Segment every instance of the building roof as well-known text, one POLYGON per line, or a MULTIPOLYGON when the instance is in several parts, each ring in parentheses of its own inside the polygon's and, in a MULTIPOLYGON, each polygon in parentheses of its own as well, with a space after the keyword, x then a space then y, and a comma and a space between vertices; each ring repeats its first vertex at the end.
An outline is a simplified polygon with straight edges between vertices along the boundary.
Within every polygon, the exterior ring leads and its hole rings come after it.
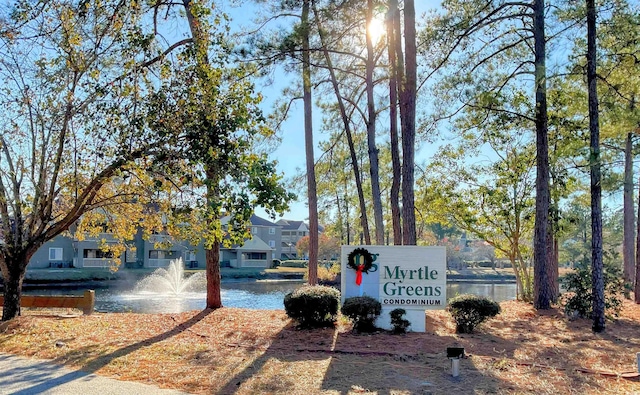
POLYGON ((245 240, 243 245, 235 248, 236 250, 245 251, 272 251, 273 249, 260 238, 254 235, 252 239, 245 240))
MULTIPOLYGON (((276 222, 276 224, 281 225, 283 230, 301 230, 301 228, 306 229, 304 230, 309 230, 309 226, 306 222, 302 221, 282 219, 281 219, 276 222)), ((318 231, 320 232, 324 232, 324 228, 322 225, 318 225, 318 231)))
POLYGON ((250 217, 250 221, 252 225, 261 226, 279 226, 278 224, 270 221, 266 219, 260 217, 254 214, 250 217))
MULTIPOLYGON (((250 218, 250 221, 251 225, 258 226, 267 226, 271 227, 278 226, 282 226, 266 219, 260 217, 254 214, 252 214, 250 218)), ((221 218, 221 223, 224 225, 228 224, 231 219, 231 216, 225 216, 221 218)))
POLYGON ((303 221, 281 219, 276 223, 281 226, 282 226, 283 230, 296 230, 300 229, 303 224, 308 230, 308 228, 307 224, 303 221))

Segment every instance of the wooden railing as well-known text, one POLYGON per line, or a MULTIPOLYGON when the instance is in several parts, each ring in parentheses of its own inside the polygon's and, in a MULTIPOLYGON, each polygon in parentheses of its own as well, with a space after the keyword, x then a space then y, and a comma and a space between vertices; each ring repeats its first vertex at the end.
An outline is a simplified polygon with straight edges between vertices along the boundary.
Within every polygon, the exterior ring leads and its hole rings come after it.
MULTIPOLYGON (((85 290, 83 296, 45 296, 23 295, 21 299, 21 307, 60 308, 75 308, 83 310, 83 314, 88 315, 93 314, 95 303, 95 291, 91 290, 85 290)), ((0 304, 4 304, 4 297, 0 295, 0 304)))

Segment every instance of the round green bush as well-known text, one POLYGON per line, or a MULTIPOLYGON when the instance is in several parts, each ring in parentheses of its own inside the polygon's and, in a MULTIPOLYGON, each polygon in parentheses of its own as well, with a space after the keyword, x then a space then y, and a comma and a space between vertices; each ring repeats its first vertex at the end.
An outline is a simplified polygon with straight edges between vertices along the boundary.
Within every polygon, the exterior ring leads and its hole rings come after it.
POLYGON ((349 318, 353 321, 355 330, 361 332, 372 332, 376 329, 374 323, 381 312, 381 303, 377 300, 368 296, 363 296, 359 297, 355 297, 347 298, 341 308, 341 313, 349 318))
POLYGON ((468 294, 464 294, 455 297, 450 300, 447 309, 453 317, 456 323, 456 333, 472 333, 477 326, 489 318, 494 316, 500 313, 501 309, 499 304, 486 298, 468 294))
POLYGON ((313 286, 305 285, 286 295, 284 299, 284 305, 286 314, 291 318, 297 321, 301 328, 313 328, 333 326, 337 319, 338 309, 340 298, 340 293, 336 288, 317 285, 313 286))

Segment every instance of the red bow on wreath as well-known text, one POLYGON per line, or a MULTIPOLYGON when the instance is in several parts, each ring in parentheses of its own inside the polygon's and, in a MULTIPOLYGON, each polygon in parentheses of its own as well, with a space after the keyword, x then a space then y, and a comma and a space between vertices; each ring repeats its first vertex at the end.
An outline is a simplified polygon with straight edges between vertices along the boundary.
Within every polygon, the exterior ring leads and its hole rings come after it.
POLYGON ((373 257, 370 252, 363 248, 355 248, 348 256, 347 263, 350 268, 356 271, 356 278, 355 282, 359 287, 361 285, 363 278, 363 273, 367 273, 372 268, 373 262, 373 257))
POLYGON ((358 265, 356 272, 356 279, 355 281, 357 285, 361 285, 362 281, 362 273, 365 267, 364 263, 360 265, 358 265))

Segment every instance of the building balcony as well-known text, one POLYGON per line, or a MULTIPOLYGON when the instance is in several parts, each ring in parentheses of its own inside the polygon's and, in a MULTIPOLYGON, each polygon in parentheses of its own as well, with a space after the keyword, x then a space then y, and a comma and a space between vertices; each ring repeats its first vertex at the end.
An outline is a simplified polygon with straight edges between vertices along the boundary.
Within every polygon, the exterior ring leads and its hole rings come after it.
POLYGON ((80 260, 81 262, 81 267, 88 267, 105 268, 116 265, 115 264, 114 259, 110 258, 84 258, 80 260))
POLYGON ((158 268, 160 267, 164 268, 168 267, 171 261, 176 259, 159 259, 151 258, 149 259, 148 260, 148 267, 154 267, 158 268))
POLYGON ((84 236, 84 240, 80 240, 76 237, 75 236, 73 240, 78 242, 95 242, 105 240, 103 241, 110 242, 115 242, 117 241, 112 233, 100 233, 96 236, 91 236, 85 232, 84 236))

